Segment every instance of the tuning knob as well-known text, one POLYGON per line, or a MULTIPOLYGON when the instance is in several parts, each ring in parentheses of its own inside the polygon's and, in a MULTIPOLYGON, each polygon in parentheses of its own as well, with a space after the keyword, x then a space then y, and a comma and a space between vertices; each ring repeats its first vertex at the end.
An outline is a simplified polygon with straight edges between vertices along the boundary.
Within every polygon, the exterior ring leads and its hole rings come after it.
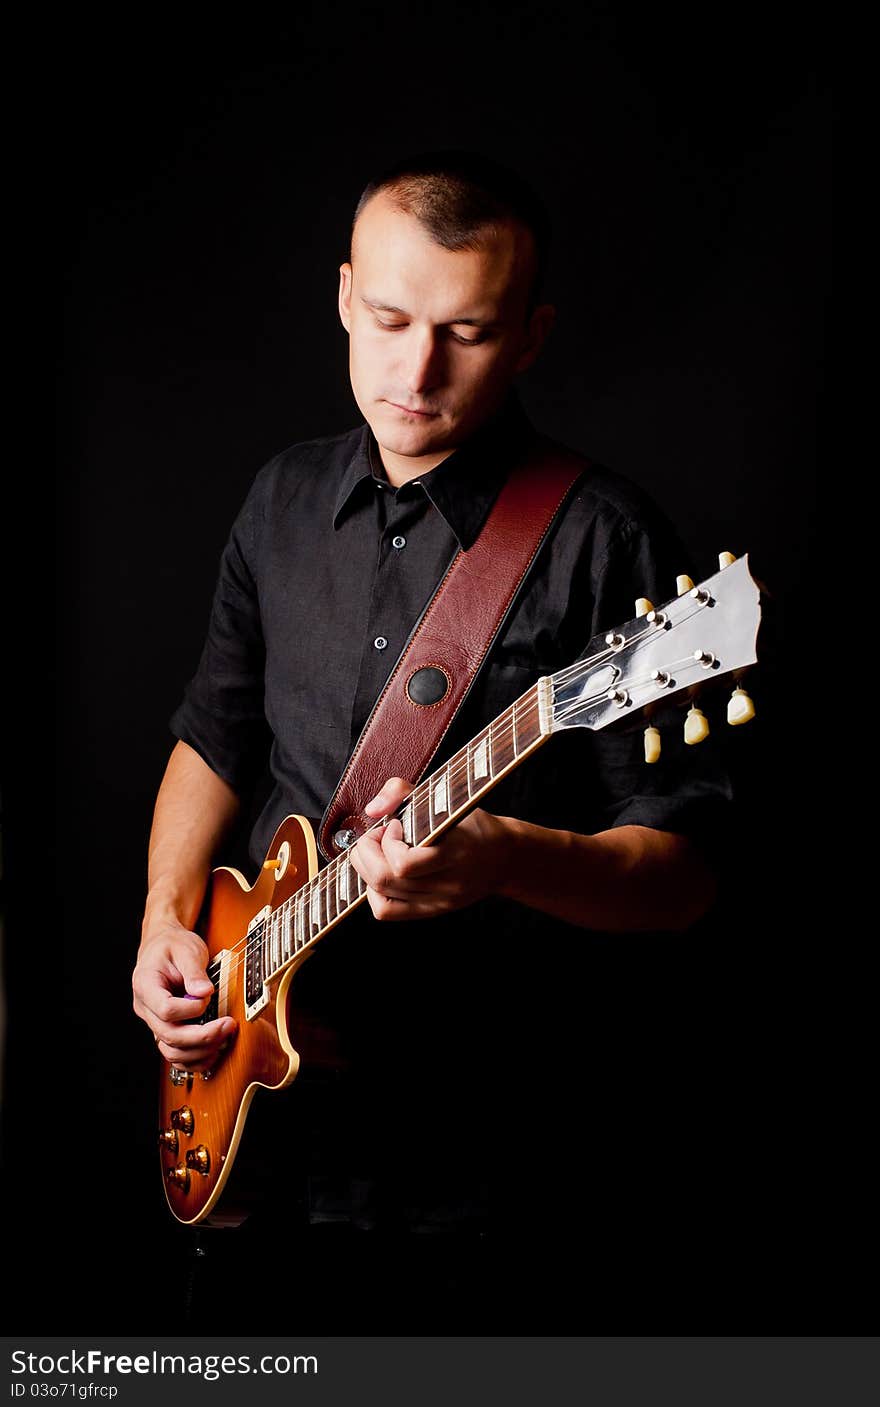
POLYGON ((652 725, 646 728, 644 732, 644 743, 645 759, 646 763, 651 764, 656 763, 659 759, 661 752, 661 735, 659 729, 652 725))
POLYGON ((719 567, 723 569, 731 565, 736 561, 736 557, 731 553, 727 551, 722 551, 719 555, 719 567))
POLYGON ((682 595, 694 588, 694 584, 690 576, 683 574, 676 577, 676 590, 678 595, 682 595))
POLYGON ((182 1163, 170 1169, 166 1173, 166 1178, 171 1185, 179 1188, 185 1192, 189 1190, 190 1178, 189 1169, 182 1163))
POLYGON ((185 1161, 187 1167, 195 1170, 204 1176, 208 1175, 210 1168, 210 1157, 209 1150, 204 1144, 200 1144, 196 1148, 187 1150, 185 1161))
POLYGON ((195 1121, 193 1111, 189 1106, 184 1105, 179 1108, 171 1111, 170 1118, 172 1128, 183 1132, 188 1135, 193 1135, 195 1121))
POLYGON ((755 708, 752 700, 744 689, 737 687, 733 691, 727 705, 727 723, 733 726, 739 725, 751 720, 755 717, 755 708))
POLYGON ((646 615, 654 609, 653 604, 648 598, 642 597, 637 599, 635 603, 636 611, 636 617, 641 617, 646 615))
POLYGON ((160 1130, 158 1137, 160 1147, 173 1154, 177 1154, 179 1145, 177 1130, 173 1129, 160 1130))
POLYGON ((685 721, 684 740, 686 744, 693 745, 703 741, 709 734, 709 725, 706 716, 700 709, 693 707, 689 710, 685 721))

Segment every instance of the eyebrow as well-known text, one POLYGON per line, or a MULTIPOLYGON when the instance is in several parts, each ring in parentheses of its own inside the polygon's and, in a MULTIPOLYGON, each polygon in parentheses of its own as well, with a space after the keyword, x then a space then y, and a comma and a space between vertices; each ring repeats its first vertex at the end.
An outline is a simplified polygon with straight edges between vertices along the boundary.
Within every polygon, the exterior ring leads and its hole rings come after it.
MULTIPOLYGON (((496 326, 498 319, 481 319, 470 317, 458 317, 448 321, 447 326, 466 325, 484 328, 496 326)), ((396 306, 383 303, 361 295, 361 301, 371 308, 377 311, 383 311, 396 313, 406 317, 410 316, 406 311, 396 306)))

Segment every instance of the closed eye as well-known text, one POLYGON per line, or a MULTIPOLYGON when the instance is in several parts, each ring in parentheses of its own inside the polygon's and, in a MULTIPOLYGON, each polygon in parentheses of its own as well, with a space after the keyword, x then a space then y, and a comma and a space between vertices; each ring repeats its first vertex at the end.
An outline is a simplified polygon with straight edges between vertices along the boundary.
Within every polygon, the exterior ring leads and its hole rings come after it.
MULTIPOLYGON (((463 345, 478 345, 486 339, 482 335, 475 338, 467 338, 455 333, 450 330, 449 335, 456 341, 463 345)), ((385 322, 376 317, 377 326, 384 330, 397 331, 407 328, 408 324, 393 324, 385 322)))

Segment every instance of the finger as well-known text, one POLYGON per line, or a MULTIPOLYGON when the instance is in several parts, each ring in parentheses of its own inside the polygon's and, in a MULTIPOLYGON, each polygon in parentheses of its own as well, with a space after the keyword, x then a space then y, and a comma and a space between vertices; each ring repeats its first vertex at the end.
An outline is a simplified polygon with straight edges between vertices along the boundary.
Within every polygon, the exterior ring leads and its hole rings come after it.
POLYGON ((174 1052, 165 1058, 196 1058, 207 1051, 215 1051, 235 1034, 236 1024, 229 1016, 204 1024, 184 1024, 155 1023, 151 1025, 156 1042, 162 1046, 164 1052, 174 1052))
POLYGON ((200 939, 201 952, 191 951, 187 948, 177 948, 173 954, 173 959, 186 995, 198 999, 208 999, 214 991, 214 985, 206 973, 207 953, 200 939))
POLYGON ((446 911, 446 906, 435 895, 425 899, 408 897, 404 899, 382 894, 370 888, 367 893, 368 902, 375 918, 384 922, 400 922, 435 916, 446 911))
POLYGON ((206 1010, 211 993, 202 997, 175 993, 172 989, 173 980, 167 973, 161 972, 142 974, 138 987, 138 999, 143 1009, 139 1014, 148 1013, 154 1017, 156 1022, 170 1022, 175 1023, 194 1022, 206 1010))

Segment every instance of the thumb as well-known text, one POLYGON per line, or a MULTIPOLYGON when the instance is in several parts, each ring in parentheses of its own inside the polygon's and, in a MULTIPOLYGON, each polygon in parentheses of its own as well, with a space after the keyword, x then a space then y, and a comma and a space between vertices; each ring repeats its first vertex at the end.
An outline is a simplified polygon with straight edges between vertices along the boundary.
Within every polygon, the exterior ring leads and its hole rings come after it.
POLYGON ((377 817, 395 811, 411 793, 413 784, 401 778, 394 777, 385 782, 381 790, 364 808, 366 814, 373 817, 377 817))
POLYGON ((215 986, 207 976, 203 965, 200 965, 197 959, 189 954, 179 954, 176 959, 176 963, 185 988, 184 996, 200 1000, 211 995, 215 986))

